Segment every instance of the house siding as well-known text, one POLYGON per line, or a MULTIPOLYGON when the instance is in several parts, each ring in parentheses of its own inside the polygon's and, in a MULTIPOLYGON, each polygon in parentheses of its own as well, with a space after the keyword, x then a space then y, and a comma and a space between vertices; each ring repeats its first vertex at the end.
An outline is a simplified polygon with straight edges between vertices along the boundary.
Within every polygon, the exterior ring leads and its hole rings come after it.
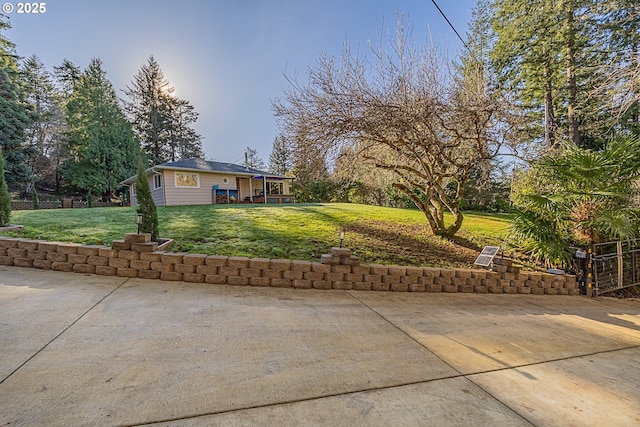
POLYGON ((164 190, 165 182, 163 177, 162 187, 155 189, 153 189, 153 176, 149 179, 150 183, 150 188, 152 189, 151 193, 155 204, 158 206, 165 206, 166 204, 164 190))
MULTIPOLYGON (((175 169, 156 168, 152 171, 148 170, 149 175, 147 177, 154 202, 158 206, 203 205, 214 203, 214 187, 219 190, 233 190, 237 192, 229 195, 236 197, 238 202, 249 201, 250 196, 258 196, 264 191, 263 174, 259 179, 247 174, 230 171, 214 171, 193 169, 189 168, 175 169), (154 177, 162 173, 162 186, 154 189, 154 177), (176 186, 176 177, 182 182, 184 186, 176 186), (198 186, 190 187, 189 183, 196 183, 196 178, 196 174, 198 186)), ((292 184, 283 177, 271 179, 267 178, 267 183, 276 182, 283 184, 283 195, 291 194, 292 184)), ((138 200, 133 190, 136 184, 128 184, 131 189, 131 206, 138 206, 138 200)), ((218 203, 227 202, 225 195, 219 195, 218 203)), ((135 177, 131 177, 128 182, 132 181, 135 177)), ((278 200, 272 202, 277 204, 278 200)))
POLYGON ((220 189, 225 189, 236 190, 236 178, 231 174, 219 174, 199 172, 199 178, 200 188, 176 187, 175 182, 175 173, 171 170, 164 170, 164 182, 165 188, 166 206, 189 205, 212 204, 212 191, 215 184, 220 189), (228 183, 222 182, 225 177, 228 179, 228 183))
POLYGON ((131 206, 138 206, 137 194, 135 194, 135 184, 133 184, 129 186, 130 196, 130 202, 131 206))
MULTIPOLYGON (((153 176, 147 178, 151 191, 152 198, 156 206, 164 206, 166 205, 165 201, 164 188, 165 183, 163 181, 163 187, 157 189, 153 189, 153 176)), ((130 191, 131 202, 131 206, 138 206, 137 194, 135 191, 135 184, 129 185, 130 191)))

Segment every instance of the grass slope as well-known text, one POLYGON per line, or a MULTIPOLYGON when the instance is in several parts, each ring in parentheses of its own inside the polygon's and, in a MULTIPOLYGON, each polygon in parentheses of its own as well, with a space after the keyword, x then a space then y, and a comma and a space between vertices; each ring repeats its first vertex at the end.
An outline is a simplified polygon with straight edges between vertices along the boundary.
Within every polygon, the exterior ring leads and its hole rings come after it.
MULTIPOLYGON (((337 246, 339 230, 344 227, 346 234, 344 246, 352 249, 364 262, 387 264, 448 266, 467 266, 472 263, 481 247, 487 244, 501 244, 508 224, 505 215, 467 213, 462 230, 453 242, 433 236, 429 231, 423 214, 417 210, 388 208, 353 204, 298 204, 294 205, 215 205, 158 207, 161 237, 176 239, 173 251, 239 256, 317 260, 333 246, 337 246)), ((24 237, 58 241, 70 241, 91 244, 110 244, 111 240, 122 239, 125 233, 136 231, 135 208, 118 208, 68 209, 13 212, 14 222, 25 226, 24 237)))

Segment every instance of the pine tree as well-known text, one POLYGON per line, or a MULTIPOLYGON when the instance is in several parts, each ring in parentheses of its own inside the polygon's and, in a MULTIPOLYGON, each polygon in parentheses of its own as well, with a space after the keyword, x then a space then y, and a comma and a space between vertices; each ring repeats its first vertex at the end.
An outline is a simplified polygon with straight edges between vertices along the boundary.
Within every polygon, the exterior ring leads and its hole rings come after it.
POLYGON ((66 159, 62 168, 62 175, 72 188, 79 191, 101 194, 106 199, 114 192, 121 180, 133 174, 135 170, 135 160, 139 145, 134 136, 130 124, 120 109, 115 92, 103 69, 100 60, 94 58, 78 81, 66 106, 66 116, 69 129, 66 136, 66 159))
POLYGON ((54 66, 54 74, 58 83, 60 86, 60 91, 66 99, 72 94, 72 93, 82 74, 82 70, 68 59, 65 59, 60 66, 54 66))
POLYGON ((617 120, 619 130, 628 130, 640 135, 640 6, 637 0, 606 0, 598 3, 597 11, 603 31, 599 32, 601 46, 607 47, 607 66, 603 67, 604 81, 600 88, 603 93, 615 94, 613 98, 609 100, 609 111, 617 120))
POLYGON ((9 223, 11 212, 11 199, 9 194, 7 185, 5 177, 4 162, 4 157, 2 148, 0 146, 0 226, 3 226, 9 223))
POLYGON ((54 83, 52 74, 46 70, 41 60, 35 55, 25 60, 21 67, 25 82, 25 87, 28 95, 27 100, 34 113, 34 122, 26 132, 29 151, 33 153, 29 160, 28 165, 34 178, 30 186, 35 186, 37 181, 41 187, 50 188, 55 188, 57 183, 56 176, 57 169, 60 163, 60 144, 66 127, 62 105, 63 97, 54 83))
POLYGON ((62 192, 63 182, 62 171, 66 153, 66 145, 65 136, 68 132, 68 125, 66 119, 66 107, 82 74, 82 69, 66 58, 60 66, 54 66, 54 70, 53 74, 56 82, 56 86, 61 97, 62 119, 60 132, 61 136, 58 141, 52 161, 55 165, 54 187, 57 193, 62 192))
POLYGON ((269 159, 269 172, 280 175, 286 175, 292 168, 291 161, 285 138, 283 136, 279 136, 274 139, 271 153, 269 159))
POLYGON ((611 115, 604 113, 602 106, 607 104, 603 95, 596 90, 605 78, 603 72, 608 47, 602 42, 603 28, 598 23, 599 14, 594 11, 594 2, 586 0, 557 1, 553 0, 494 0, 495 13, 492 23, 497 39, 491 56, 501 84, 510 90, 526 115, 522 123, 524 131, 520 138, 535 142, 544 141, 544 147, 557 147, 564 138, 582 147, 599 147, 606 142, 606 134, 611 127, 611 115))
POLYGON ((201 136, 191 127, 197 119, 198 115, 188 101, 175 97, 173 88, 166 79, 157 61, 152 55, 134 77, 133 83, 124 90, 129 99, 126 103, 126 109, 131 119, 135 132, 152 164, 158 164, 190 157, 203 157, 201 141, 201 136))
POLYGON ((247 147, 245 150, 245 167, 263 170, 266 168, 262 159, 258 154, 257 150, 247 147))
POLYGON ((173 161, 190 158, 203 158, 204 156, 202 149, 201 137, 190 125, 198 119, 198 114, 193 107, 188 101, 177 98, 173 98, 171 104, 171 112, 169 125, 170 145, 170 160, 173 161))
POLYGON ((6 181, 9 188, 14 189, 23 189, 25 185, 31 181, 31 176, 27 164, 29 160, 29 151, 24 144, 26 137, 25 132, 32 124, 32 114, 26 101, 26 96, 17 64, 17 56, 15 52, 15 45, 1 34, 11 26, 4 21, 4 17, 0 14, 0 146, 5 154, 5 161, 6 181))
POLYGON ((137 177, 135 187, 138 206, 137 212, 142 215, 142 222, 140 226, 140 230, 145 233, 150 233, 153 241, 156 241, 158 236, 158 224, 157 209, 151 193, 150 185, 145 173, 144 163, 142 159, 142 155, 140 155, 138 160, 137 177))

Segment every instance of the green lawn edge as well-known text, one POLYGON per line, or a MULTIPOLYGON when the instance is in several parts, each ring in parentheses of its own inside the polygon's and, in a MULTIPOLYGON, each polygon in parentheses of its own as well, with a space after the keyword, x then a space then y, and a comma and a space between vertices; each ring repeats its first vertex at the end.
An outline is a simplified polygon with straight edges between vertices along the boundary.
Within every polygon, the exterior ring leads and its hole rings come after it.
MULTIPOLYGON (((349 248, 365 262, 381 264, 443 266, 470 266, 483 245, 502 245, 507 232, 508 215, 473 212, 466 212, 462 229, 452 241, 436 237, 429 232, 424 215, 416 209, 405 209, 341 203, 322 204, 262 205, 209 205, 158 207, 160 237, 174 239, 176 243, 172 251, 216 255, 317 260, 332 247, 339 245, 339 230, 345 229, 344 246, 349 248)), ((122 239, 125 233, 137 232, 134 207, 111 207, 107 208, 13 211, 13 221, 26 227, 20 236, 33 239, 108 245, 114 240, 122 239)))

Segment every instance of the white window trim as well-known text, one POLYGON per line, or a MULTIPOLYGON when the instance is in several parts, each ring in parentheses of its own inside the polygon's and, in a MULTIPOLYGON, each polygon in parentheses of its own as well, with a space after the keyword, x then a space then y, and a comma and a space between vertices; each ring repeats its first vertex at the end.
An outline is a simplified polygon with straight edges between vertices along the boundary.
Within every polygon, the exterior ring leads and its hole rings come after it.
POLYGON ((156 174, 158 175, 154 175, 153 180, 153 188, 154 190, 163 188, 162 187, 163 181, 163 175, 162 175, 156 174), (159 186, 158 184, 159 182, 159 186))

